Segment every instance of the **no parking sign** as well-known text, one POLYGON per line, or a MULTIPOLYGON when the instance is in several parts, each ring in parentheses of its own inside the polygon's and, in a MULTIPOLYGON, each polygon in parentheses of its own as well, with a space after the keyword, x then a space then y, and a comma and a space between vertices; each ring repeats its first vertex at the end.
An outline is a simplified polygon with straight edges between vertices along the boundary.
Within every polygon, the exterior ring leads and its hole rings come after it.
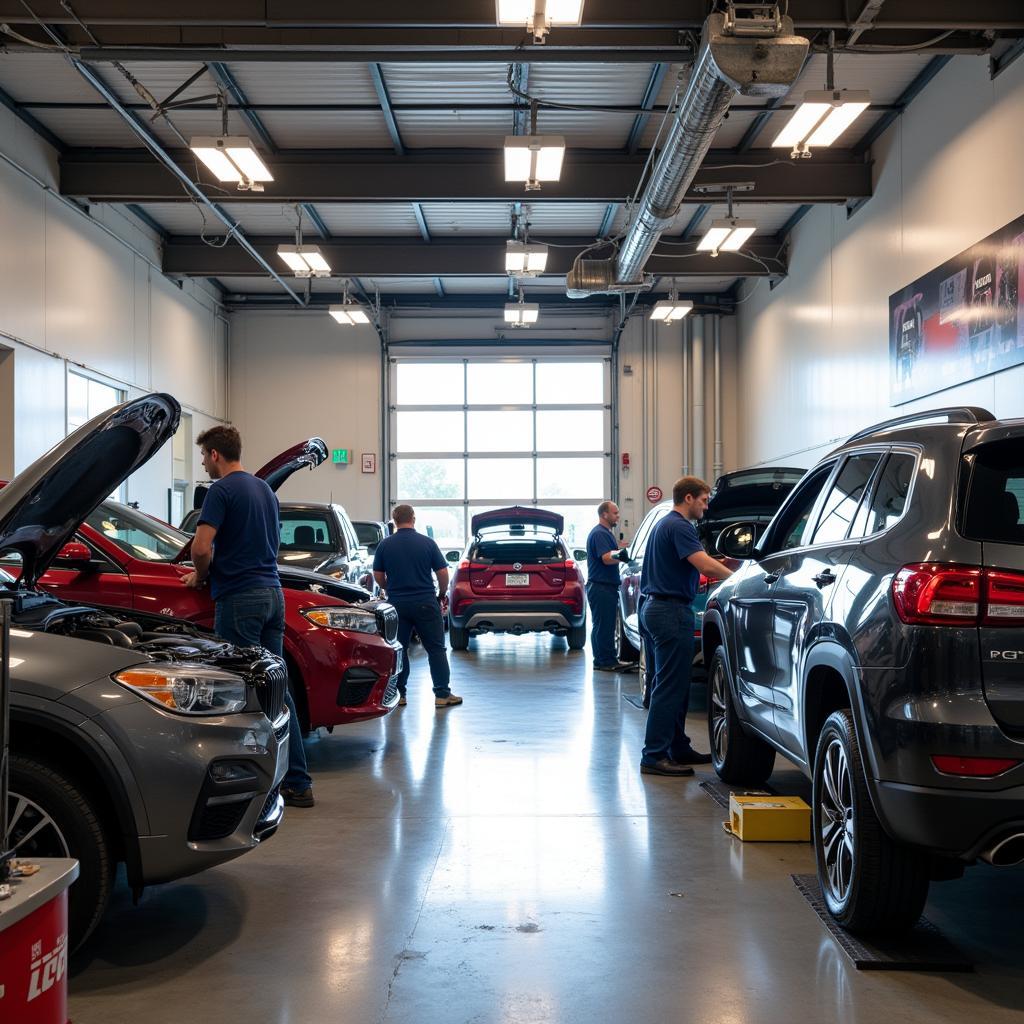
POLYGON ((659 486, 653 485, 647 489, 646 494, 647 499, 650 503, 655 504, 659 502, 663 499, 663 493, 659 486))

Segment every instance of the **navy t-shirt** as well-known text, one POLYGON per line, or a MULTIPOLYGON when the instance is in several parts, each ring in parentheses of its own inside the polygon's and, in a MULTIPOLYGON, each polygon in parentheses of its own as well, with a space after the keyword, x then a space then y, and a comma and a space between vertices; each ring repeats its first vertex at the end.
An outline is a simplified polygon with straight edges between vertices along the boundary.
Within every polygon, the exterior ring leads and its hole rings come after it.
POLYGON ((207 524, 217 529, 210 572, 211 593, 214 600, 235 592, 249 589, 280 586, 277 561, 280 532, 279 504, 275 494, 265 482, 244 471, 237 471, 215 481, 206 494, 199 517, 199 524, 207 524))
POLYGON ((447 568, 447 564, 437 544, 430 538, 417 532, 412 528, 400 528, 379 543, 374 554, 373 571, 386 573, 387 579, 387 593, 390 601, 399 602, 434 599, 436 595, 432 572, 447 568))
POLYGON ((587 556, 587 578, 589 582, 609 584, 617 586, 619 582, 619 572, 617 564, 608 565, 601 559, 604 553, 619 549, 611 530, 599 523, 589 533, 586 546, 587 556))
POLYGON ((645 552, 641 577, 641 593, 647 596, 654 595, 678 597, 691 601, 695 598, 699 581, 700 573, 688 560, 689 556, 703 549, 694 525, 673 509, 659 521, 652 530, 645 552))

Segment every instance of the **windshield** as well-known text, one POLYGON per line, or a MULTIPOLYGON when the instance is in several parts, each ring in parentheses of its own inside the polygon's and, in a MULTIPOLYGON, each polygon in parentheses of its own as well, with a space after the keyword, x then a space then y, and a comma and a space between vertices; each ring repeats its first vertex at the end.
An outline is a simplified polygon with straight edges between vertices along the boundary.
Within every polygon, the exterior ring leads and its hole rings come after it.
POLYGON ((103 503, 86 518, 85 523, 112 542, 133 558, 154 562, 169 562, 178 556, 188 537, 172 527, 158 521, 139 511, 117 503, 108 501, 103 503))
POLYGON ((281 552, 298 551, 330 552, 335 550, 327 514, 315 511, 281 509, 281 520, 280 548, 281 552))

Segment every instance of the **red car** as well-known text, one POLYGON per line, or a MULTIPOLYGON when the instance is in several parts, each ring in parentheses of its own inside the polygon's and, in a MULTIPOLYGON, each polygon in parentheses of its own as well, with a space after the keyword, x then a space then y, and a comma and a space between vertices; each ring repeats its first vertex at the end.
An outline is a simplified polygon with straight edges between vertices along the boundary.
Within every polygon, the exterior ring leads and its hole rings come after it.
POLYGON ((452 650, 466 650, 471 636, 489 632, 502 633, 546 632, 566 637, 571 650, 582 650, 586 640, 586 613, 583 584, 577 565, 561 537, 565 525, 562 515, 541 509, 516 506, 480 513, 471 519, 472 538, 452 575, 449 590, 449 636, 452 650))
MULTIPOLYGON (((280 567, 285 599, 284 655, 303 731, 383 716, 399 701, 395 677, 400 666, 401 646, 397 641, 397 613, 388 602, 370 600, 365 589, 314 573, 280 567)), ((170 526, 121 503, 107 500, 92 512, 78 530, 75 541, 66 544, 38 583, 66 600, 164 614, 213 628, 214 608, 208 589, 187 589, 181 581, 191 567, 184 559, 191 539, 170 526)))

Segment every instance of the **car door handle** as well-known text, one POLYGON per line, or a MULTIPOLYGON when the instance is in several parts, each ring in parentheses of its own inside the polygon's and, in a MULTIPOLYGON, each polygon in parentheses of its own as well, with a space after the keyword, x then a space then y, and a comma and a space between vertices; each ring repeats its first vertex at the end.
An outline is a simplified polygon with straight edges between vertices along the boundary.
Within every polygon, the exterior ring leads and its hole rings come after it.
POLYGON ((834 583, 837 577, 829 569, 825 569, 821 573, 817 574, 812 577, 813 581, 817 584, 819 588, 823 588, 834 583))
POLYGON ((763 578, 764 582, 769 585, 773 584, 778 581, 781 575, 781 571, 773 571, 775 572, 767 573, 763 578))

